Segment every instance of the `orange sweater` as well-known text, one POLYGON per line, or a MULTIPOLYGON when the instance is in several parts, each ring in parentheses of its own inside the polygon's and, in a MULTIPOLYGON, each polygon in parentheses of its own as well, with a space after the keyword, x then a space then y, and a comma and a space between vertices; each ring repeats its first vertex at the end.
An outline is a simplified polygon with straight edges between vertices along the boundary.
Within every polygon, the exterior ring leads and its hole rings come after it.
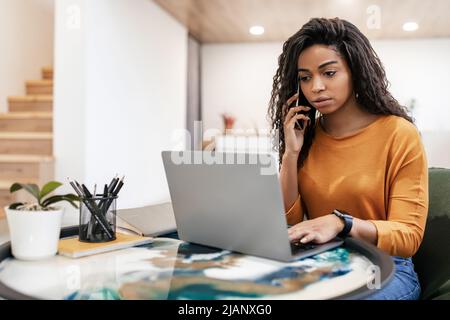
POLYGON ((305 214, 311 219, 331 213, 333 209, 342 209, 357 218, 371 221, 375 224, 378 235, 377 247, 391 255, 409 257, 417 251, 422 241, 428 209, 428 168, 426 156, 419 133, 415 126, 403 118, 392 116, 382 116, 368 126, 344 137, 336 138, 326 133, 317 121, 315 137, 305 164, 298 172, 299 190, 300 196, 286 213, 288 224, 296 224, 303 220, 305 214))

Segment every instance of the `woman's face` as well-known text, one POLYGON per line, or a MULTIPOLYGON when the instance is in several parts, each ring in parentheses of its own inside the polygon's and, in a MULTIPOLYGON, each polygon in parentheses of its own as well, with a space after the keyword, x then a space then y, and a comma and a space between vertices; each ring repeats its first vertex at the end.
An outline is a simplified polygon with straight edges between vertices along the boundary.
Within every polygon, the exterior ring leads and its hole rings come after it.
POLYGON ((346 106, 348 101, 353 97, 353 90, 351 72, 345 60, 331 47, 324 45, 313 45, 302 52, 299 57, 298 62, 298 74, 302 92, 311 105, 317 109, 321 114, 330 114, 346 106))

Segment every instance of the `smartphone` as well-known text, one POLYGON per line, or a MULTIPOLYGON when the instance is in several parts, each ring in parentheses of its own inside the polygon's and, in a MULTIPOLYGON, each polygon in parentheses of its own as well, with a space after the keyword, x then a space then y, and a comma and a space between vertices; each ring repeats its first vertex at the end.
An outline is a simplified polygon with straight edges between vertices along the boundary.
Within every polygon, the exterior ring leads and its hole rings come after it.
MULTIPOLYGON (((296 101, 295 107, 296 106, 300 106, 300 97, 301 93, 300 86, 300 80, 298 80, 297 83, 297 92, 298 98, 296 101)), ((301 130, 302 130, 302 126, 299 122, 303 120, 297 120, 295 126, 296 129, 301 130)), ((301 114, 308 115, 309 111, 302 110, 298 112, 297 113, 297 114, 301 114)))

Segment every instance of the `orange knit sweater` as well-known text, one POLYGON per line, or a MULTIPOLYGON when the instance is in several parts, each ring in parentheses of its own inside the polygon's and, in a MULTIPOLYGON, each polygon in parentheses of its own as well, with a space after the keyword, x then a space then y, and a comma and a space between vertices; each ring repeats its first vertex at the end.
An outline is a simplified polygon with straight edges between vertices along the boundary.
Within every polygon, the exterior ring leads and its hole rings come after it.
POLYGON ((303 220, 305 214, 310 220, 331 213, 333 209, 341 209, 360 219, 369 220, 375 224, 378 236, 377 247, 391 255, 409 257, 417 251, 422 241, 428 209, 428 168, 426 156, 419 132, 413 124, 400 117, 390 115, 381 117, 366 127, 343 137, 336 138, 326 133, 318 121, 315 130, 315 137, 308 156, 303 167, 298 171, 299 191, 300 196, 286 213, 288 224, 296 224, 303 220))

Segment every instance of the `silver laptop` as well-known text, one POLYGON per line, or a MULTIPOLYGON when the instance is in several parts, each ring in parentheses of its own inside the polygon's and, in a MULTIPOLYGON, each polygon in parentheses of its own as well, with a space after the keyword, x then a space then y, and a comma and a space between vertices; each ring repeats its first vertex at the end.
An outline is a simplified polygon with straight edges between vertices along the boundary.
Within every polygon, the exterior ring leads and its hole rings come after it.
POLYGON ((340 246, 344 241, 337 239, 321 245, 291 245, 288 236, 288 231, 277 170, 268 169, 277 160, 270 154, 258 155, 221 153, 208 151, 163 151, 162 156, 171 197, 179 238, 185 241, 282 261, 289 261, 306 257, 340 246))

